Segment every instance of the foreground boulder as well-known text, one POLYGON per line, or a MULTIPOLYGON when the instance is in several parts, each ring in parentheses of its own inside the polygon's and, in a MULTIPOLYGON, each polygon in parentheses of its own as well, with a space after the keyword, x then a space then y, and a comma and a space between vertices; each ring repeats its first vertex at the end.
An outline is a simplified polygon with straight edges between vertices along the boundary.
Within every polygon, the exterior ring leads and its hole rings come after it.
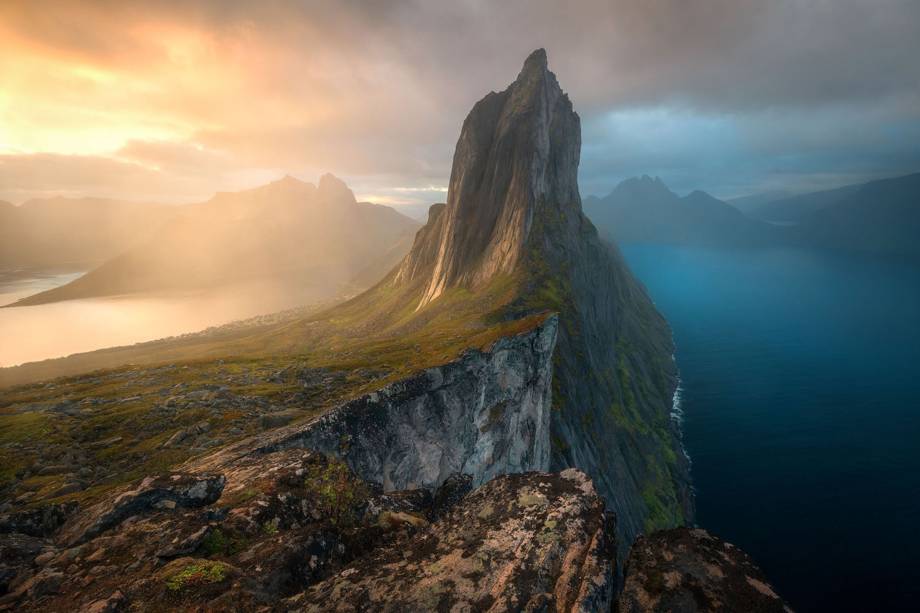
POLYGON ((639 537, 633 546, 626 565, 624 588, 618 600, 618 613, 673 612, 721 612, 778 613, 790 610, 769 584, 761 571, 745 553, 733 545, 711 535, 702 529, 678 528, 639 537))
POLYGON ((497 477, 471 494, 441 520, 420 533, 402 547, 385 549, 362 559, 289 601, 288 605, 299 605, 306 611, 525 611, 609 611, 612 602, 615 542, 613 523, 590 480, 580 471, 570 469, 557 474, 530 473, 497 477))

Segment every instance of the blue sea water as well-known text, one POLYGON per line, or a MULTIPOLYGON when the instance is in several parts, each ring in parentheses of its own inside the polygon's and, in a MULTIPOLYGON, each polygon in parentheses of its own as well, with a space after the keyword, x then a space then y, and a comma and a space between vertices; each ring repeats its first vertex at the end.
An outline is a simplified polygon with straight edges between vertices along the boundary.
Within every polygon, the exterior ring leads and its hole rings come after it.
POLYGON ((920 601, 920 266, 865 256, 795 249, 731 251, 654 245, 625 245, 621 248, 634 273, 644 284, 673 329, 683 389, 684 441, 692 461, 692 475, 697 495, 697 523, 749 552, 778 590, 797 611, 917 611, 920 601))

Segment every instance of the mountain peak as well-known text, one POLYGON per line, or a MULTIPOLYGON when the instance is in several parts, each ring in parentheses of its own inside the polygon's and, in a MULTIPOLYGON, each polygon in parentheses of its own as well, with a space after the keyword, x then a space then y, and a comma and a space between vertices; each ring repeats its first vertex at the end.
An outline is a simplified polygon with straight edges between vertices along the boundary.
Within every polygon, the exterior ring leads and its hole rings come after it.
POLYGON ((511 272, 520 260, 535 217, 542 209, 567 207, 580 212, 577 173, 580 151, 580 120, 547 64, 546 52, 539 48, 527 58, 515 82, 502 92, 492 92, 476 103, 464 122, 455 151, 445 210, 430 222, 434 226, 416 243, 397 275, 397 282, 408 282, 420 279, 426 284, 419 308, 438 297, 445 289, 455 286, 478 286, 498 274, 511 272))
POLYGON ((707 192, 698 189, 694 190, 685 197, 686 200, 695 201, 693 200, 710 201, 719 200, 707 192))
POLYGON ((268 184, 280 187, 301 187, 309 184, 289 174, 285 174, 282 178, 275 180, 268 184))
POLYGON ((527 74, 538 74, 548 72, 548 61, 546 51, 542 48, 538 48, 531 53, 526 59, 518 79, 520 81, 521 76, 527 74))
POLYGON ((651 177, 647 174, 640 177, 633 177, 625 180, 618 184, 608 197, 626 197, 638 199, 657 198, 677 199, 677 195, 673 193, 659 177, 651 177))
POLYGON ((321 200, 325 202, 335 203, 339 202, 353 204, 357 202, 351 189, 341 180, 329 173, 322 175, 319 181, 317 194, 321 200))

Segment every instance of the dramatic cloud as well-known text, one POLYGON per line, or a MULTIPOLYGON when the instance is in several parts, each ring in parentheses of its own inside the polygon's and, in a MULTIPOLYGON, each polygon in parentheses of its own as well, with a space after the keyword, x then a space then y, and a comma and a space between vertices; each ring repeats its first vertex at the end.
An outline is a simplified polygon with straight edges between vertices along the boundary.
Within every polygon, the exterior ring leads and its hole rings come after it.
POLYGON ((179 201, 252 184, 288 172, 311 180, 326 170, 345 177, 362 197, 397 203, 437 199, 446 182, 454 143, 465 113, 487 90, 506 87, 531 49, 542 46, 584 120, 583 191, 605 192, 620 178, 640 172, 659 174, 680 189, 701 187, 726 196, 783 183, 800 188, 916 170, 920 99, 920 7, 914 0, 721 1, 646 0, 618 1, 316 2, 59 1, 52 4, 7 0, 0 7, 0 198, 21 199, 34 192, 101 193, 179 201))

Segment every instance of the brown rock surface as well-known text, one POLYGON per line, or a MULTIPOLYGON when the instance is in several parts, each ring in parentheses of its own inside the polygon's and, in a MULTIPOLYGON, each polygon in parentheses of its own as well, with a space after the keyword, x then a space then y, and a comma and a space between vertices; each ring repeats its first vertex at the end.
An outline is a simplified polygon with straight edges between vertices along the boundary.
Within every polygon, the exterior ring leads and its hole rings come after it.
POLYGON ((601 611, 610 609, 613 591, 614 528, 589 479, 579 471, 570 469, 558 474, 530 473, 497 477, 474 492, 442 519, 419 533, 402 547, 386 549, 360 560, 287 602, 306 611, 425 611, 429 610, 502 611, 601 611))
POLYGON ((617 611, 621 613, 672 612, 719 612, 778 613, 789 610, 748 555, 733 545, 711 535, 703 529, 677 528, 639 537, 631 550, 625 569, 625 585, 619 598, 617 611))

